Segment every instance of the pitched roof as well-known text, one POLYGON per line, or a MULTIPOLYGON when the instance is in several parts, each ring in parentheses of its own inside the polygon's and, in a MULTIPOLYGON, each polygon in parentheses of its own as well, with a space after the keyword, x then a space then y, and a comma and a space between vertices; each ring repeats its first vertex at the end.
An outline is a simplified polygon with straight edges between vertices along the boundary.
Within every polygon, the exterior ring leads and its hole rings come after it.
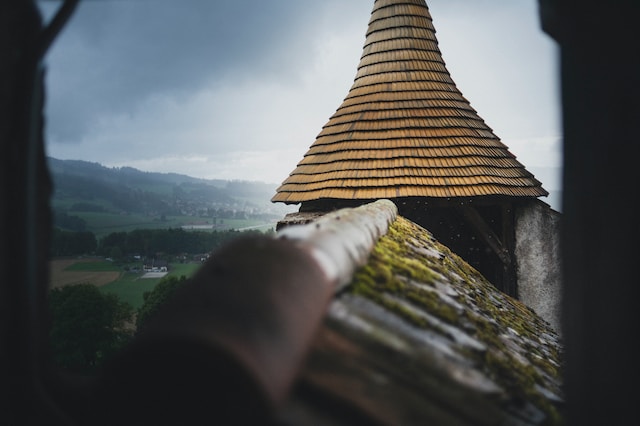
POLYGON ((421 227, 398 214, 397 206, 387 199, 353 208, 336 210, 299 224, 289 223, 274 237, 262 234, 244 235, 217 249, 210 259, 177 290, 137 334, 133 341, 102 370, 89 412, 101 414, 108 425, 125 416, 131 424, 189 424, 207 419, 223 424, 316 425, 404 425, 408 424, 467 425, 562 425, 563 398, 561 368, 564 347, 552 327, 524 304, 499 291, 477 271, 421 227))
MULTIPOLYGON (((562 424, 563 393, 561 371, 563 348, 559 338, 550 325, 524 304, 499 291, 478 272, 440 243, 425 229, 400 216, 390 218, 388 227, 370 249, 370 254, 334 298, 298 377, 297 383, 280 415, 284 424, 336 424, 549 425, 562 424)), ((352 238, 324 223, 322 217, 302 226, 317 233, 309 237, 310 242, 328 249, 326 232, 350 246, 352 238)), ((346 209, 335 211, 331 219, 347 231, 355 225, 343 223, 351 214, 352 223, 361 225, 350 233, 365 232, 368 213, 360 207, 354 210, 346 209)), ((297 234, 284 228, 280 233, 290 237, 297 234)))
POLYGON ((425 0, 375 0, 355 81, 343 102, 325 125, 303 158, 278 189, 271 201, 292 204, 325 198, 350 199, 369 199, 407 197, 465 197, 491 195, 522 197, 535 197, 548 195, 539 182, 514 156, 470 105, 452 80, 439 49, 431 16, 425 0))

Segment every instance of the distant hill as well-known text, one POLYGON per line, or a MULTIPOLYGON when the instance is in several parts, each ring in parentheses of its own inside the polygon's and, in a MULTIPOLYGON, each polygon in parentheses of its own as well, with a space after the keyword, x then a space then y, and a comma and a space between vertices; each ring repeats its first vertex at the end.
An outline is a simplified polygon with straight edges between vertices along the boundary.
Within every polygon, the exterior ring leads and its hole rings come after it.
MULTIPOLYGON (((174 173, 145 172, 131 167, 106 167, 98 163, 76 160, 61 160, 49 157, 48 163, 54 186, 52 201, 56 226, 68 230, 90 230, 98 235, 140 227, 149 228, 190 226, 194 229, 201 227, 212 227, 218 229, 257 227, 263 224, 275 223, 289 213, 297 210, 297 206, 288 206, 281 203, 271 203, 270 199, 276 193, 277 185, 252 181, 207 180, 174 173)), ((548 198, 541 198, 558 211, 562 192, 551 190, 548 198)))
POLYGON ((48 156, 47 160, 54 187, 52 205, 58 219, 64 216, 77 216, 86 218, 92 214, 133 215, 162 218, 173 216, 201 218, 241 218, 258 217, 265 220, 277 220, 289 212, 294 211, 295 207, 271 203, 270 199, 276 192, 276 185, 261 182, 247 181, 208 180, 175 173, 144 172, 130 167, 106 167, 98 163, 76 160, 60 160, 48 156))

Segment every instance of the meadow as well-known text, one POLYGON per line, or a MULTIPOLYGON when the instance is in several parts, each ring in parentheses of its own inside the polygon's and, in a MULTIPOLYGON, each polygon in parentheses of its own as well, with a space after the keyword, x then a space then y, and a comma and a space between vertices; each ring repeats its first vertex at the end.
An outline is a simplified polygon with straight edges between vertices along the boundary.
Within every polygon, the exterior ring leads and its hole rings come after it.
POLYGON ((197 225, 203 226, 210 225, 208 229, 204 227, 197 230, 224 231, 233 229, 238 230, 257 228, 262 230, 275 229, 275 221, 266 223, 263 221, 252 219, 217 219, 215 225, 211 222, 215 219, 207 218, 200 218, 186 215, 182 216, 166 216, 162 220, 156 216, 151 216, 140 214, 117 214, 105 212, 74 212, 73 214, 86 221, 86 229, 94 233, 98 240, 107 235, 114 232, 129 232, 138 229, 162 229, 187 227, 197 225))
MULTIPOLYGON (((55 259, 50 261, 50 288, 54 288, 69 285, 88 283, 98 286, 103 292, 115 294, 122 300, 130 304, 134 309, 138 309, 143 303, 143 293, 151 291, 162 278, 142 278, 144 273, 139 265, 138 270, 132 270, 132 265, 127 265, 129 270, 125 270, 124 265, 118 265, 100 258, 75 258, 73 259, 55 259)), ((190 278, 200 267, 201 263, 176 263, 171 264, 167 275, 179 277, 183 275, 190 278)))

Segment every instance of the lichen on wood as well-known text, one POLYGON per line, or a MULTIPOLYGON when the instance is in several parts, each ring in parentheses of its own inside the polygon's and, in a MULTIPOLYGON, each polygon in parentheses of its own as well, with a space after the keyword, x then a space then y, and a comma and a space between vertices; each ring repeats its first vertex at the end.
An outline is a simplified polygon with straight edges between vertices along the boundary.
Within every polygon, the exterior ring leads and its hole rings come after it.
MULTIPOLYGON (((442 335, 448 344, 447 350, 456 353, 477 371, 496 383, 504 391, 502 404, 512 411, 517 407, 533 409, 543 421, 531 424, 562 424, 560 409, 562 405, 561 378, 561 343, 550 325, 524 304, 499 291, 476 270, 433 238, 429 231, 399 216, 372 250, 368 263, 357 270, 351 283, 343 294, 366 298, 404 321, 411 327, 442 335)), ((390 335, 388 329, 385 333, 370 331, 378 336, 390 335)), ((385 324, 368 321, 371 330, 371 324, 385 324)))

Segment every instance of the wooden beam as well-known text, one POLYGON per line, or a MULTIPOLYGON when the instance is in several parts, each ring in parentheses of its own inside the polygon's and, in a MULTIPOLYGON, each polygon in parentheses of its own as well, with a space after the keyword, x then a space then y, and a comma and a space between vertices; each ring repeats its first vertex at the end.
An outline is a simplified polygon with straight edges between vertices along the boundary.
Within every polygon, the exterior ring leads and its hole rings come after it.
POLYGON ((456 207, 464 219, 477 231, 478 235, 493 251, 503 264, 507 266, 511 264, 511 257, 508 249, 504 246, 502 241, 485 221, 475 208, 465 205, 466 206, 456 207))

